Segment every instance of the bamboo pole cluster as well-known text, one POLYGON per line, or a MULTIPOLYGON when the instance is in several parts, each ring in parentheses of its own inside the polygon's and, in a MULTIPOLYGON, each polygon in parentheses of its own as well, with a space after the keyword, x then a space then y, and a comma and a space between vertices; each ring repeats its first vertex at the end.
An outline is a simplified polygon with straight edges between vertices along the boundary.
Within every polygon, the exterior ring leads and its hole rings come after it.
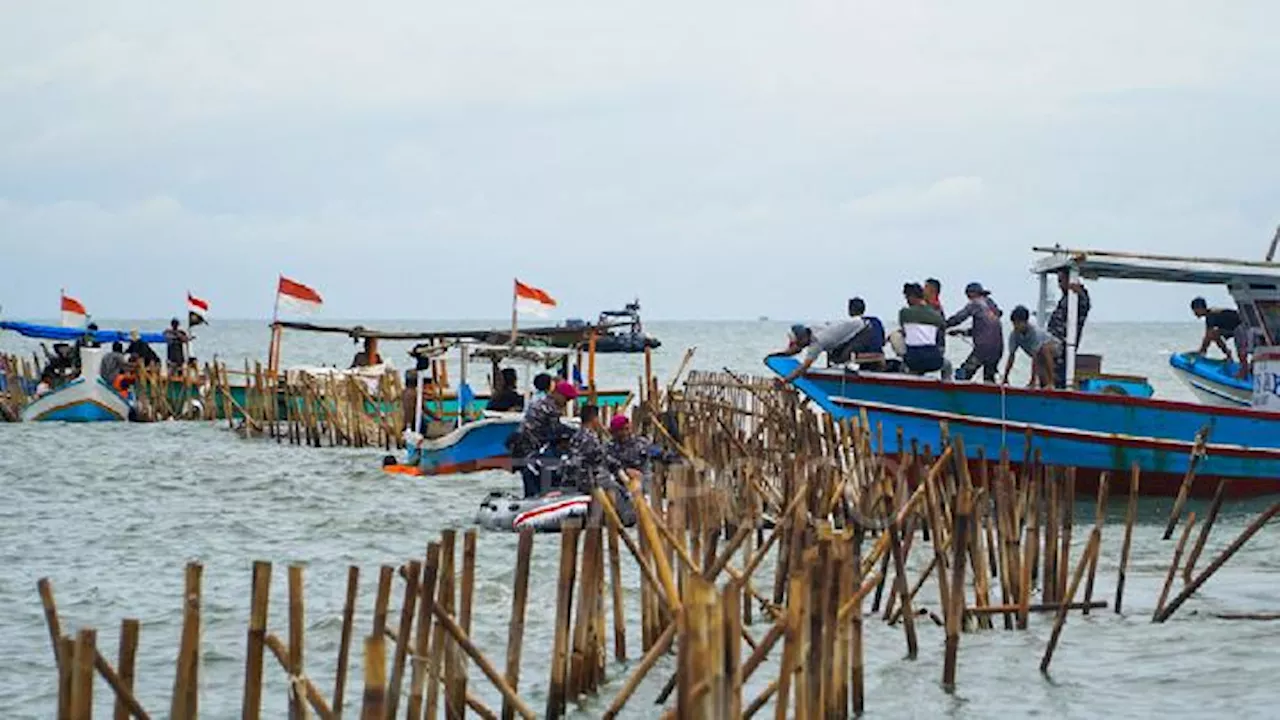
POLYGON ((35 386, 39 373, 39 365, 35 358, 30 359, 16 354, 0 353, 0 422, 19 422, 22 409, 31 401, 29 390, 35 386))
MULTIPOLYGON (((642 685, 657 702, 651 714, 683 718, 856 716, 868 708, 865 633, 900 634, 908 664, 927 647, 942 647, 941 687, 951 692, 964 681, 959 666, 966 634, 1025 630, 1040 617, 1052 630, 1039 661, 1044 673, 1063 645, 1068 617, 1122 606, 1141 478, 1136 468, 1127 479, 1127 511, 1113 600, 1103 600, 1098 571, 1112 479, 1103 477, 1086 518, 1074 468, 1045 467, 1034 454, 1015 466, 1007 456, 967 463, 963 437, 950 437, 940 449, 900 442, 903 452, 887 454, 879 431, 862 418, 839 421, 812 412, 791 393, 776 390, 770 382, 723 373, 693 373, 682 387, 663 391, 648 381, 637 424, 683 458, 646 474, 620 473, 635 502, 636 527, 625 527, 611 494, 597 488, 592 515, 537 548, 557 567, 554 597, 530 598, 529 579, 535 536, 523 533, 516 548, 511 606, 503 620, 487 616, 502 611, 475 603, 477 532, 442 531, 421 556, 379 568, 372 626, 355 645, 354 610, 361 570, 350 567, 336 673, 330 693, 308 673, 303 653, 305 627, 302 567, 288 568, 287 633, 272 633, 268 605, 271 564, 255 562, 246 643, 242 715, 258 718, 264 692, 286 692, 292 717, 337 717, 358 706, 362 718, 435 717, 562 717, 576 703, 598 696, 608 719, 635 705, 642 685), (545 674, 521 676, 528 602, 555 607, 545 674), (506 647, 480 647, 471 632, 482 612, 487 625, 506 625, 506 647), (363 653, 363 689, 358 695, 346 693, 346 675, 353 652, 363 653), (638 611, 639 638, 627 636, 638 611), (268 649, 279 671, 266 673, 268 649)), ((95 670, 115 693, 118 717, 147 717, 131 691, 139 625, 126 619, 116 665, 98 655, 91 628, 64 637, 47 579, 40 588, 59 672, 59 717, 89 718, 95 670)), ((1153 620, 1165 621, 1280 511, 1273 505, 1196 574, 1224 489, 1202 522, 1187 516, 1153 620), (1179 572, 1186 585, 1173 592, 1179 572)), ((169 716, 197 717, 201 568, 188 567, 183 626, 169 716)))

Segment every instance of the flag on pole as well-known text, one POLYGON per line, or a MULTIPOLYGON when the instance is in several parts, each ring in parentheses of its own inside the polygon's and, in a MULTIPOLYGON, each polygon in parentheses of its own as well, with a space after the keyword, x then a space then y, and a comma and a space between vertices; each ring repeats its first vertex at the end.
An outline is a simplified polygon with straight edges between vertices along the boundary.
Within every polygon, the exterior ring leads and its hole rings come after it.
POLYGON ((189 291, 187 292, 188 314, 188 326, 191 327, 206 323, 206 317, 208 313, 209 305, 208 301, 198 298, 189 291))
POLYGON ((319 293, 310 287, 306 285, 280 275, 277 294, 277 307, 285 307, 299 313, 308 313, 318 308, 323 302, 319 293))
POLYGON ((84 327, 86 322, 87 314, 85 307, 78 299, 69 296, 62 292, 60 306, 62 327, 84 327))
POLYGON ((515 283, 514 295, 515 299, 514 304, 517 311, 524 313, 545 316, 549 309, 556 307, 556 301, 544 290, 522 283, 517 279, 515 283))

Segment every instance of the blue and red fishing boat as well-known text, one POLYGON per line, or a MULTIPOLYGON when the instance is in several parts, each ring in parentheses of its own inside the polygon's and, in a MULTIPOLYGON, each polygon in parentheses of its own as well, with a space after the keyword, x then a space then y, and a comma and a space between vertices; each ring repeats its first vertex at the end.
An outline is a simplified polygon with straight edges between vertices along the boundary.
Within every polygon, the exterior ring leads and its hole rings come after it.
MULTIPOLYGON (((902 374, 859 371, 850 367, 811 369, 793 381, 798 390, 836 418, 855 418, 865 411, 868 421, 881 430, 885 452, 899 452, 898 437, 941 448, 944 433, 963 437, 970 461, 981 456, 993 461, 1006 453, 1015 465, 1039 455, 1046 464, 1078 467, 1086 486, 1102 472, 1126 474, 1135 463, 1142 471, 1141 492, 1148 495, 1175 495, 1196 455, 1194 495, 1212 494, 1219 479, 1228 479, 1227 493, 1236 496, 1280 493, 1280 348, 1280 264, 1198 259, 1038 247, 1047 254, 1033 268, 1041 279, 1040 322, 1048 315, 1047 278, 1064 270, 1074 278, 1123 278, 1153 281, 1227 285, 1238 301, 1242 318, 1256 338, 1249 404, 1211 405, 1143 396, 1146 392, 1126 392, 1126 385, 1148 385, 1132 375, 1111 378, 1100 372, 1100 358, 1090 358, 1088 371, 1080 371, 1076 349, 1076 307, 1071 307, 1066 347, 1067 389, 1037 389, 948 381, 902 374)), ((793 357, 771 356, 764 363, 784 378, 799 365, 793 357)))

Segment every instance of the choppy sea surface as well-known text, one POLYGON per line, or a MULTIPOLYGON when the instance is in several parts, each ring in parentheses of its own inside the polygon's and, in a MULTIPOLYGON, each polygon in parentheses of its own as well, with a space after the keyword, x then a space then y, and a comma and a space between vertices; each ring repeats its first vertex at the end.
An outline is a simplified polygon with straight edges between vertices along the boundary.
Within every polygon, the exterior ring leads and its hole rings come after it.
MULTIPOLYGON (((469 529, 475 508, 487 491, 517 488, 515 478, 499 472, 430 480, 384 475, 379 468, 380 450, 308 449, 240 439, 220 424, 170 422, 147 425, 0 424, 0 718, 47 718, 55 709, 56 673, 35 584, 41 576, 52 579, 65 631, 95 626, 104 656, 114 659, 120 619, 134 616, 142 621, 136 692, 154 717, 166 715, 180 630, 183 565, 193 559, 205 564, 200 704, 206 718, 236 718, 240 707, 252 560, 275 562, 270 629, 283 636, 287 628, 285 565, 306 565, 307 673, 327 696, 331 694, 347 565, 363 568, 355 639, 369 632, 377 567, 418 557, 443 528, 469 529)), ((1174 547, 1159 539, 1169 502, 1142 502, 1122 616, 1109 611, 1070 617, 1048 679, 1037 671, 1052 618, 1034 617, 1029 632, 973 632, 961 638, 958 689, 951 695, 941 689, 943 630, 922 622, 920 659, 907 661, 901 631, 874 620, 866 625, 868 716, 888 718, 1089 717, 1275 717, 1280 694, 1274 679, 1280 664, 1280 623, 1220 620, 1212 614, 1280 611, 1280 535, 1265 529, 1166 625, 1149 621, 1174 547)), ((651 323, 649 329, 666 343, 654 356, 655 372, 665 380, 678 365, 686 347, 697 346, 694 368, 762 373, 761 356, 781 343, 787 326, 777 322, 651 323)), ((1104 354, 1104 370, 1149 376, 1161 396, 1191 399, 1167 370, 1167 355, 1197 343, 1195 324, 1097 324, 1086 329, 1084 350, 1104 354)), ((479 645, 500 668, 506 643, 515 550, 513 535, 480 532, 473 635, 479 645)), ((544 707, 554 607, 557 537, 543 536, 535 544, 521 687, 534 708, 544 707)), ((195 354, 236 364, 264 358, 269 334, 264 322, 217 322, 196 332, 195 354)), ((346 364, 356 349, 343 337, 287 334, 284 364, 346 364)), ((611 663, 604 692, 571 710, 581 717, 599 716, 639 657, 638 598, 630 594, 627 663, 611 663)), ((1267 505, 1266 501, 1228 502, 1201 561, 1201 567, 1267 505)), ((1096 595, 1108 599, 1114 591, 1124 508, 1118 501, 1110 509, 1096 595)), ((653 700, 674 668, 674 655, 661 661, 627 709, 626 717, 656 717, 653 700)), ((634 386, 643 369, 639 355, 600 359, 600 386, 634 386)), ((283 717, 286 708, 285 675, 268 659, 264 717, 283 717)), ((360 698, 360 646, 353 643, 347 710, 354 713, 360 698)), ((746 693, 754 697, 776 673, 776 663, 758 670, 746 693)), ((497 708, 498 696, 474 670, 472 689, 497 708)), ((432 329, 459 324, 367 322, 370 327, 432 329)), ((386 343, 382 353, 404 368, 406 343, 386 343)), ((0 350, 31 352, 36 344, 4 335, 0 350)), ((157 328, 161 322, 103 321, 102 326, 157 328)), ((97 685, 97 712, 109 713, 109 689, 97 685)), ((1083 500, 1077 510, 1078 528, 1093 512, 1083 500)), ((968 348, 955 339, 948 350, 958 361, 968 348)), ((920 599, 936 608, 931 583, 920 599)), ((624 561, 630 588, 636 572, 624 561)))

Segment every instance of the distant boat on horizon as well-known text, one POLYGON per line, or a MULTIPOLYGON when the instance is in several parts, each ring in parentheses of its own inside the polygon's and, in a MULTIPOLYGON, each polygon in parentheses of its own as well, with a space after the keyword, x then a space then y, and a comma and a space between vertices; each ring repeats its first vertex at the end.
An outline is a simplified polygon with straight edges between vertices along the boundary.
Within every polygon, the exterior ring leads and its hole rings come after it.
POLYGON ((758 317, 758 321, 761 322, 766 322, 770 321, 770 317, 763 315, 762 315, 758 317))

